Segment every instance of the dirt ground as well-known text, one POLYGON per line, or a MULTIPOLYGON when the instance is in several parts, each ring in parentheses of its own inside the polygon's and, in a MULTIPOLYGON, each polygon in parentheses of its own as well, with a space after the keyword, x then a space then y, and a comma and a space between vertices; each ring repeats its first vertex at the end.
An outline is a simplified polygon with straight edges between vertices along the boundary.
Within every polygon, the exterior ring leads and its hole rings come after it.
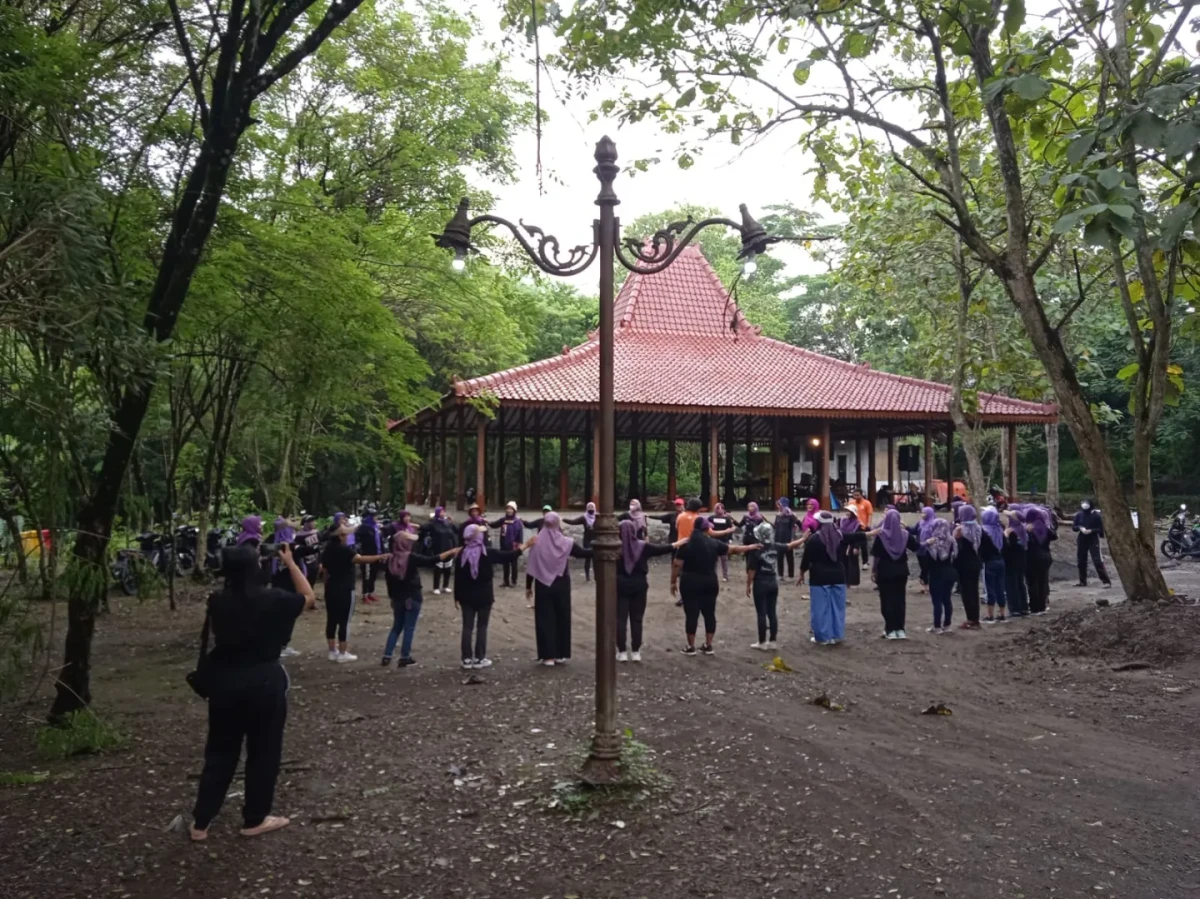
MULTIPOLYGON (((593 799, 567 788, 591 730, 593 594, 576 570, 573 665, 549 670, 532 665, 532 618, 519 591, 500 591, 491 634, 492 667, 472 686, 458 667, 456 614, 449 597, 427 595, 410 669, 379 668, 378 657, 391 615, 386 605, 357 609, 352 636, 359 663, 337 666, 323 658, 323 613, 303 616, 295 643, 305 654, 288 665, 293 688, 276 812, 292 816, 292 828, 251 842, 238 837, 240 796, 233 796, 202 846, 166 828, 191 805, 201 760, 205 709, 184 684, 201 618, 195 598, 172 616, 161 602, 118 601, 98 627, 94 691, 97 709, 131 736, 128 749, 53 765, 37 761, 31 747, 44 700, 3 718, 0 770, 52 772, 44 783, 0 789, 0 897, 204 897, 579 897, 876 897, 1110 897, 1168 899, 1200 895, 1197 715, 1200 705, 1200 661, 1185 651, 1152 656, 1152 633, 1138 647, 1153 667, 1115 673, 1121 654, 1066 637, 1124 619, 1119 591, 1054 586, 1051 616, 945 636, 926 635, 932 612, 927 597, 910 592, 908 642, 881 641, 877 597, 865 586, 851 590, 847 644, 821 649, 807 642, 807 604, 793 586, 781 601, 781 654, 793 673, 767 672, 764 654, 753 650, 754 616, 737 559, 719 606, 715 657, 682 657, 682 616, 668 596, 666 566, 654 567, 644 663, 619 666, 619 719, 652 751, 658 786, 621 799, 593 799), (951 717, 919 714, 935 701, 948 705, 951 717), (846 709, 834 712, 811 704, 822 693, 846 709), (1108 610, 1093 607, 1099 595, 1115 602, 1108 610)), ((1200 608, 1177 606, 1163 620, 1163 633, 1195 635, 1200 608)), ((1198 581, 1197 572, 1182 567, 1168 574, 1181 585, 1198 581)))

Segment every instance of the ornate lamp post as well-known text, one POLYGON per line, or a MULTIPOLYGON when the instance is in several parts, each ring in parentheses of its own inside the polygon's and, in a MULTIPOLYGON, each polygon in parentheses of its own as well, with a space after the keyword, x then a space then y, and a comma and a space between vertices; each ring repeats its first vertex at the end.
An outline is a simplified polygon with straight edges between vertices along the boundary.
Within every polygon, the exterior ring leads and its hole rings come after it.
POLYGON ((606 135, 596 144, 594 169, 601 186, 595 202, 600 208, 600 217, 593 222, 593 242, 562 252, 557 238, 521 221, 519 225, 491 214, 469 217, 469 200, 463 197, 454 216, 440 235, 433 235, 438 246, 455 251, 454 269, 463 270, 468 254, 477 251, 471 242, 471 229, 480 224, 499 224, 509 230, 537 267, 553 276, 569 277, 584 271, 599 257, 599 500, 593 545, 596 561, 596 718, 591 750, 583 772, 584 779, 596 785, 617 782, 622 741, 616 724, 616 568, 620 547, 614 510, 615 444, 614 395, 614 259, 633 273, 654 274, 668 267, 704 228, 720 224, 741 234, 744 271, 749 276, 756 268, 756 257, 780 238, 770 237, 742 204, 740 224, 727 218, 709 218, 697 223, 677 222, 655 233, 648 244, 637 238, 621 240, 614 208, 620 202, 612 187, 618 171, 615 143, 606 135))

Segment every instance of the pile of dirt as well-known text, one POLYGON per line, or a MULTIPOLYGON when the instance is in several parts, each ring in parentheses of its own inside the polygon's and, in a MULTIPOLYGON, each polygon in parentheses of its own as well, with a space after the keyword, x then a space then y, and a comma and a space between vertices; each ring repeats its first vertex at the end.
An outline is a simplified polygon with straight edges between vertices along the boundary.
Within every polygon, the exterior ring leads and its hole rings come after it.
POLYGON ((1075 609, 1062 613, 1045 627, 1035 628, 1019 638, 1019 642, 1037 655, 1085 657, 1096 658, 1109 663, 1142 662, 1154 667, 1164 667, 1181 662, 1196 655, 1200 646, 1200 606, 1180 601, 1137 603, 1122 602, 1109 607, 1075 609))

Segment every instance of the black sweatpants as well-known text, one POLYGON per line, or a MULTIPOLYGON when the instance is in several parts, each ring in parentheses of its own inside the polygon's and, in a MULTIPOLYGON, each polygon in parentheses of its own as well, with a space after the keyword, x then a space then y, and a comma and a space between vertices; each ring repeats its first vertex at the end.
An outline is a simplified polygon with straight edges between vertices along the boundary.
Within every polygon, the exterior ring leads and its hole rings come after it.
POLYGON ((761 570, 756 573, 752 586, 752 595, 756 611, 758 640, 760 644, 767 640, 776 641, 778 631, 777 606, 779 587, 778 580, 764 575, 761 570))
POLYGON ((1030 598, 1027 591, 1025 565, 1006 563, 1006 593, 1011 614, 1027 614, 1030 610, 1030 598))
POLYGON ((1079 582, 1086 586, 1088 578, 1088 559, 1089 553, 1098 575, 1102 583, 1107 584, 1111 582, 1101 555, 1098 536, 1092 535, 1080 535, 1077 545, 1077 558, 1079 577, 1079 582))
POLYGON ((503 580, 504 586, 516 586, 518 582, 518 572, 517 561, 515 560, 503 563, 503 580))
POLYGON ((878 582, 881 611, 884 621, 885 634, 905 630, 906 610, 906 594, 907 578, 894 578, 878 582))
POLYGON ((919 582, 923 585, 928 586, 929 582, 929 557, 923 553, 916 553, 919 570, 919 582))
POLYGON ((648 587, 644 586, 639 589, 630 591, 619 590, 617 597, 617 625, 616 644, 620 652, 626 652, 626 630, 628 625, 631 637, 630 648, 634 651, 639 651, 642 645, 643 635, 643 622, 647 604, 648 587))
POLYGON ((433 586, 435 590, 439 589, 446 591, 451 589, 451 582, 453 570, 452 565, 444 568, 439 566, 435 567, 433 573, 433 586))
POLYGON ((368 564, 362 566, 362 591, 364 596, 373 595, 375 590, 376 581, 380 566, 376 564, 368 564))
POLYGON ((792 548, 785 551, 787 552, 779 553, 777 557, 777 572, 780 578, 784 576, 785 564, 786 559, 787 578, 792 579, 795 577, 795 552, 792 548))
POLYGON ((326 607, 326 640, 332 640, 336 639, 344 644, 348 639, 348 627, 354 604, 354 598, 352 593, 347 595, 326 595, 325 599, 326 607))
POLYGON ((477 608, 463 603, 460 607, 462 617, 461 648, 461 655, 464 660, 472 659, 477 661, 486 658, 488 624, 490 619, 491 606, 477 608))
POLYGON ((690 636, 695 636, 700 616, 704 618, 706 634, 715 634, 717 623, 715 610, 719 589, 706 587, 699 588, 689 587, 685 581, 680 581, 680 592, 685 612, 685 633, 690 636))
POLYGON ((959 576, 959 585, 961 599, 967 622, 979 623, 980 601, 980 571, 975 571, 972 575, 971 571, 960 571, 959 576))
POLYGON ((1049 565, 1027 565, 1026 572, 1026 580, 1028 587, 1028 610, 1032 613, 1044 612, 1048 609, 1049 593, 1049 565))
POLYGON ((205 830, 220 810, 237 768, 243 740, 246 744, 245 789, 243 808, 243 822, 246 829, 258 826, 271 811, 282 754, 283 733, 287 715, 286 674, 280 669, 279 678, 271 677, 271 685, 261 684, 213 692, 208 701, 208 731, 204 754, 204 762, 193 817, 197 829, 205 830))
POLYGON ((535 604, 535 624, 537 651, 537 658, 543 660, 569 659, 571 655, 571 608, 569 583, 566 590, 560 585, 563 578, 559 578, 554 585, 548 587, 540 582, 535 582, 534 590, 535 604))

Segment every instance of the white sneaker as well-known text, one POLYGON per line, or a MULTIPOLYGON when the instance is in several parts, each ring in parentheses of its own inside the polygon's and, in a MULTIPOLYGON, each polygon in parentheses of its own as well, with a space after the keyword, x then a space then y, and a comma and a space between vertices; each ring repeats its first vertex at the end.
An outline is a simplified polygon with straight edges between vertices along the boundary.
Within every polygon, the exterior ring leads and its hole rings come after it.
POLYGON ((942 629, 939 627, 926 627, 926 633, 935 634, 935 635, 940 634, 942 629))
POLYGON ((348 652, 340 652, 337 657, 337 663, 350 663, 358 660, 357 656, 348 652))
POLYGON ((642 660, 641 651, 632 651, 630 654, 630 661, 640 663, 642 660))
POLYGON ((330 650, 328 653, 328 660, 337 662, 339 658, 339 652, 336 650, 330 650))
POLYGON ((433 590, 434 595, 440 595, 442 591, 441 591, 440 587, 433 590))
POLYGON ((493 664, 492 660, 486 658, 475 661, 474 666, 476 668, 484 668, 491 667, 493 664))
POLYGON ((899 636, 897 632, 889 632, 884 635, 884 639, 893 640, 899 639, 899 636))
POLYGON ((766 641, 756 642, 751 644, 750 648, 760 650, 767 650, 768 646, 766 641))
POLYGON ((896 634, 896 638, 902 640, 907 639, 906 631, 902 630, 899 630, 895 632, 896 634))
POLYGON ((460 666, 464 669, 472 669, 476 667, 476 661, 473 659, 463 658, 460 666))
POLYGON ((623 663, 628 661, 628 653, 624 651, 618 651, 616 655, 617 661, 623 663))
POLYGON ((284 646, 280 653, 281 657, 294 657, 300 655, 299 651, 289 646, 284 646))
POLYGON ((555 667, 555 660, 551 659, 546 659, 540 663, 545 667, 555 667))
POLYGON ((765 642, 764 647, 765 648, 772 651, 777 649, 778 647, 777 641, 773 640, 769 640, 765 642))

